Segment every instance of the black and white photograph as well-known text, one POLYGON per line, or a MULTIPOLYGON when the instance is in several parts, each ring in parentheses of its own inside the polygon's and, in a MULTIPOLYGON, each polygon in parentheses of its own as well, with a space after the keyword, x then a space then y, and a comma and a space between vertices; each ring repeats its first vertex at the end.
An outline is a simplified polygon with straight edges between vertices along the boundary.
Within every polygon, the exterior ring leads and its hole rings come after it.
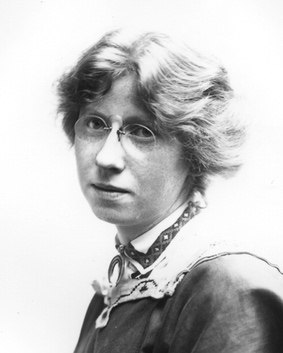
POLYGON ((118 0, 27 0, 2 0, 0 7, 0 97, 1 103, 0 172, 0 351, 7 353, 134 353, 283 353, 283 228, 282 221, 283 179, 283 64, 283 3, 279 0, 118 0))

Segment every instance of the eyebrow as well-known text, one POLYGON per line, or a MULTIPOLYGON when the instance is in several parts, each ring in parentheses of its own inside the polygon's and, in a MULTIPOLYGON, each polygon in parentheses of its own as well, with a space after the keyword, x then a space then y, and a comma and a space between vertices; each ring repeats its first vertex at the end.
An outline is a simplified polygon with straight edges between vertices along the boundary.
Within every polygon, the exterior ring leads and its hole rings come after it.
MULTIPOLYGON (((152 126, 154 125, 154 121, 144 113, 136 113, 138 114, 129 115, 128 117, 124 118, 122 117, 124 127, 126 125, 137 123, 138 124, 148 124, 152 126)), ((87 108, 83 109, 80 115, 81 116, 89 115, 90 116, 97 116, 103 118, 107 123, 110 116, 114 115, 116 114, 108 115, 107 115, 97 110, 89 110, 89 112, 87 108)))

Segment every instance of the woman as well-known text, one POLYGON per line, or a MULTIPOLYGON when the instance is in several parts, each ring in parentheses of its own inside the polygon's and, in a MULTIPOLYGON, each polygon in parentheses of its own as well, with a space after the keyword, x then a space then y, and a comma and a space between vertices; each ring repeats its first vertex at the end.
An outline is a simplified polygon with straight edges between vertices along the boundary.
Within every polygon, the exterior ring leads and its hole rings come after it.
POLYGON ((245 130, 232 114, 231 108, 234 98, 225 70, 216 59, 205 57, 159 33, 147 33, 132 35, 123 31, 114 31, 107 34, 97 43, 85 52, 73 69, 61 78, 58 88, 60 99, 59 110, 63 115, 63 127, 75 150, 81 188, 94 213, 98 218, 116 225, 117 230, 116 241, 117 254, 109 265, 107 283, 95 283, 96 292, 87 312, 75 353, 106 352, 152 352, 156 353, 209 352, 283 352, 283 289, 281 273, 262 259, 225 242, 218 242, 200 231, 205 207, 204 196, 211 175, 233 175, 240 167, 239 149, 244 141, 245 130))

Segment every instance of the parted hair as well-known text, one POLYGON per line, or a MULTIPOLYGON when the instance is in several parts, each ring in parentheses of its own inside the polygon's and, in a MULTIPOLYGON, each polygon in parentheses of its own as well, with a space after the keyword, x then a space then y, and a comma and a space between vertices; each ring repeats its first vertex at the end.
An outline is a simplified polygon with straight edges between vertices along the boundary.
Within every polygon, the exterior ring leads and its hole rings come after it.
POLYGON ((114 80, 127 75, 134 75, 136 82, 136 93, 140 102, 153 119, 158 131, 166 137, 174 136, 180 141, 183 147, 183 157, 187 162, 190 185, 204 194, 208 177, 212 175, 219 175, 228 176, 235 173, 241 165, 240 149, 245 139, 245 125, 235 116, 233 107, 235 99, 234 94, 228 79, 226 70, 216 58, 205 55, 195 51, 183 43, 172 39, 165 34, 156 32, 145 32, 137 34, 133 34, 123 30, 116 30, 107 33, 95 44, 85 51, 75 66, 61 76, 58 82, 57 89, 59 100, 58 111, 63 117, 62 122, 64 131, 73 145, 75 136, 74 126, 79 116, 80 111, 87 103, 98 101, 109 91, 114 80))

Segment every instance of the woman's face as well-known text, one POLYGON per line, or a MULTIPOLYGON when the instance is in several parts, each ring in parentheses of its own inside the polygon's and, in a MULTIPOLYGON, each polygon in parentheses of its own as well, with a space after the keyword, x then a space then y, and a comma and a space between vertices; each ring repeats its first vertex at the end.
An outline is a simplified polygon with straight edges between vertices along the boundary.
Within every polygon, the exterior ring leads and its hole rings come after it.
POLYGON ((171 213, 186 200, 186 193, 183 192, 184 184, 187 174, 187 167, 181 157, 182 147, 176 139, 166 139, 157 136, 155 147, 147 149, 132 148, 123 143, 124 135, 118 141, 117 129, 133 122, 148 126, 150 119, 149 115, 140 106, 135 98, 135 81, 131 75, 118 79, 114 82, 111 89, 99 103, 90 103, 80 112, 80 117, 96 115, 102 116, 113 129, 103 142, 83 141, 76 136, 75 143, 75 148, 79 179, 82 190, 94 213, 98 218, 116 225, 120 236, 126 241, 130 241, 154 226, 171 213))

